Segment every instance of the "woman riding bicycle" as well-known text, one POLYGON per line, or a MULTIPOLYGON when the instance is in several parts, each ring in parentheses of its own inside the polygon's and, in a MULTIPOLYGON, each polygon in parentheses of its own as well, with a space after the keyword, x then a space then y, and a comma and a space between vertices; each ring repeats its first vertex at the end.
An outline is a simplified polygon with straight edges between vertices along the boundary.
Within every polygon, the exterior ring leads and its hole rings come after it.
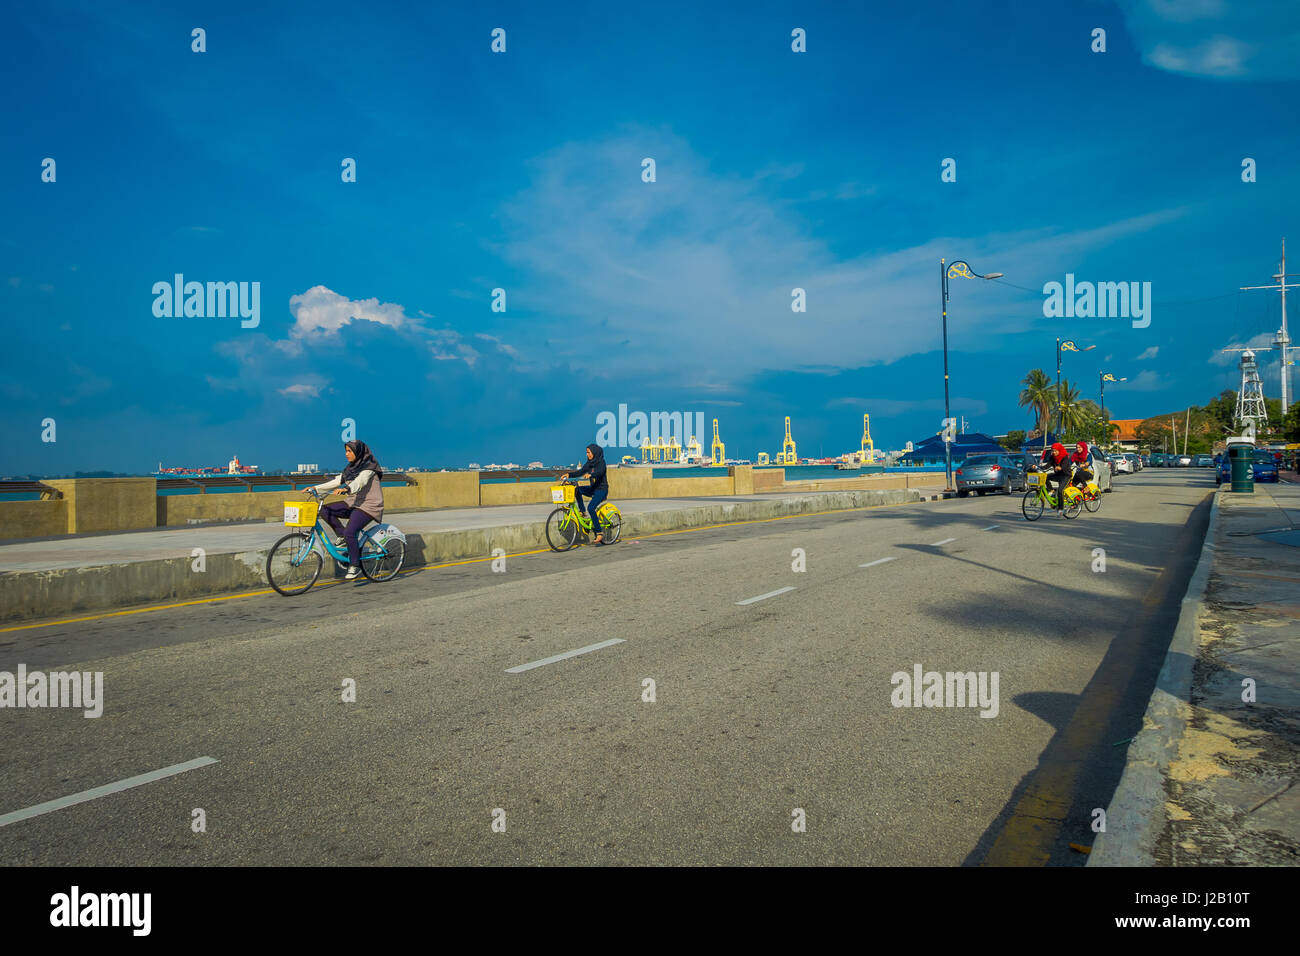
POLYGON ((1080 488, 1081 491, 1085 491, 1087 483, 1093 480, 1094 476, 1090 468, 1090 454, 1089 447, 1086 441, 1080 441, 1076 443, 1074 452, 1070 455, 1070 463, 1076 468, 1071 483, 1080 488))
POLYGON ((1065 486, 1070 482, 1071 474, 1071 463, 1070 456, 1063 444, 1057 442, 1044 451, 1041 460, 1050 470, 1046 475, 1044 481, 1045 488, 1049 494, 1054 483, 1057 488, 1056 503, 1055 507, 1059 510, 1063 508, 1064 492, 1065 486))
POLYGON ((382 521, 384 505, 381 483, 383 472, 367 446, 362 442, 354 440, 345 444, 345 454, 349 463, 340 475, 332 481, 313 487, 316 492, 328 492, 334 490, 347 496, 343 502, 333 502, 322 506, 321 516, 347 546, 349 561, 346 579, 351 580, 360 574, 360 550, 356 534, 371 521, 382 521), (346 529, 340 523, 341 518, 348 518, 346 529))
POLYGON ((590 487, 579 486, 575 488, 575 500, 579 511, 584 511, 583 498, 586 494, 590 499, 586 507, 586 513, 590 519, 595 533, 594 544, 601 547, 605 544, 597 510, 607 497, 608 487, 603 449, 597 444, 593 443, 586 446, 587 463, 577 473, 561 475, 563 479, 583 477, 590 474, 590 487))

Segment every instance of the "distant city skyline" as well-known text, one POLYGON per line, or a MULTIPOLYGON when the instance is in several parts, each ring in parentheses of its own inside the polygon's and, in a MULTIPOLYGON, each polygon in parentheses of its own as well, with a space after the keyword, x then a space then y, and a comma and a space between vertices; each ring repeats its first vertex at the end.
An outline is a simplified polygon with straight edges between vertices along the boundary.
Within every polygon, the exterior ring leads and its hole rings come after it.
MULTIPOLYGON (((1007 18, 978 3, 937 3, 924 8, 748 5, 727 10, 682 3, 573 13, 527 4, 395 11, 325 2, 304 10, 109 8, 87 2, 13 9, 0 47, 5 86, 0 298, 8 355, 0 388, 0 473, 148 472, 163 463, 318 462, 324 472, 341 466, 345 419, 384 463, 463 468, 470 462, 576 461, 611 409, 716 416, 730 458, 778 453, 787 414, 802 457, 832 457, 857 448, 865 411, 877 446, 894 450, 938 432, 943 410, 939 259, 1005 278, 954 279, 947 311, 952 412, 989 435, 1033 427, 1032 413, 1017 406, 1021 378, 1036 366, 1054 377, 1057 336, 1098 347, 1065 357, 1062 376, 1095 401, 1100 371, 1129 379, 1105 388, 1112 418, 1140 418, 1206 402, 1239 381, 1231 346, 1266 345, 1280 323, 1277 294, 1238 288, 1269 283, 1287 234, 1300 262, 1300 131, 1277 115, 1300 91, 1300 6, 1271 0, 1248 5, 1129 0, 1021 8, 1007 18), (1089 285, 1093 317, 1074 315, 1074 281, 1089 285), (493 29, 505 30, 506 52, 492 52, 493 29)), ((1277 353, 1260 353, 1266 395, 1279 396, 1277 353)))

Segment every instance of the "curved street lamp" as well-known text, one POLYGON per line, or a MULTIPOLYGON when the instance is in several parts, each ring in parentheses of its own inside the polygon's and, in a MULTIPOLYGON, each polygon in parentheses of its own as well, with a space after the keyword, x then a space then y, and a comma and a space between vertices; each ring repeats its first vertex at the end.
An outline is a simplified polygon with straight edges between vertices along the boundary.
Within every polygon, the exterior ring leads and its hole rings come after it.
MULTIPOLYGON (((947 424, 951 419, 949 393, 949 374, 947 348, 947 303, 949 299, 949 286, 948 281, 950 277, 978 278, 990 280, 1002 277, 1004 273, 994 272, 983 275, 974 272, 965 260, 956 260, 948 266, 945 259, 941 259, 942 322, 943 328, 944 380, 945 404, 945 439, 947 439, 947 424)), ((946 484, 945 491, 952 491, 951 441, 945 440, 946 484)))
POLYGON ((1128 379, 1124 377, 1117 378, 1108 372, 1099 372, 1100 407, 1102 416, 1103 436, 1106 443, 1110 444, 1109 421, 1104 403, 1104 386, 1107 381, 1114 382, 1126 382, 1128 379))
POLYGON ((1096 346, 1092 345, 1081 348, 1072 340, 1063 340, 1058 337, 1056 341, 1056 363, 1057 422, 1057 433, 1056 440, 1060 441, 1060 433, 1063 427, 1063 410, 1064 406, 1061 399, 1061 360, 1063 351, 1085 352, 1093 350, 1096 346))

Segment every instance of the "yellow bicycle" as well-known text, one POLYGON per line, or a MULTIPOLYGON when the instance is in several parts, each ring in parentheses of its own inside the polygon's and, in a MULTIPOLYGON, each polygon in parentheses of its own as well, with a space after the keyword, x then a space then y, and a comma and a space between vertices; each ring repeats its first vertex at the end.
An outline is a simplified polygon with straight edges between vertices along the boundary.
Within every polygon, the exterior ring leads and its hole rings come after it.
MULTIPOLYGON (((1043 472, 1032 471, 1027 476, 1027 489, 1022 500, 1022 513, 1028 521, 1037 521, 1045 509, 1057 509, 1055 497, 1046 489, 1046 476, 1043 472)), ((1067 518, 1074 518, 1080 514, 1082 507, 1082 496, 1074 486, 1069 485, 1065 493, 1065 503, 1061 513, 1067 518)))
MULTIPOLYGON (((548 543, 552 550, 559 552, 567 551, 576 545, 580 534, 593 535, 592 520, 577 507, 575 492, 575 482, 563 480, 560 485, 552 486, 552 500, 559 506, 548 515, 545 528, 548 543)), ((622 517, 616 505, 606 500, 597 510, 605 543, 613 545, 621 535, 622 517)))

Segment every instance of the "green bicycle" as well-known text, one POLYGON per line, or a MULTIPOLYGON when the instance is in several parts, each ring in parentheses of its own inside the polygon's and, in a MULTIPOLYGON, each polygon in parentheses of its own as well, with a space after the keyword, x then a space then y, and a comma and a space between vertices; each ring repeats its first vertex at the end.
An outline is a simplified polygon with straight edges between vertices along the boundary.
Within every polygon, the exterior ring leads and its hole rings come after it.
MULTIPOLYGON (((312 530, 297 530, 286 535, 276 542, 267 557, 266 572, 269 584, 281 595, 292 596, 304 593, 314 585, 321 572, 324 560, 316 542, 342 567, 347 568, 348 553, 336 546, 327 533, 319 516, 320 495, 313 489, 307 489, 313 500, 306 502, 286 502, 283 522, 287 527, 312 530)), ((383 582, 393 579, 403 567, 406 547, 404 535, 393 526, 378 522, 365 528, 358 535, 361 571, 369 581, 383 582)))
MULTIPOLYGON (((1028 521, 1037 521, 1045 509, 1056 509, 1056 502, 1051 494, 1047 491, 1045 479, 1046 475, 1040 472, 1030 472, 1027 476, 1028 487, 1022 500, 1022 512, 1028 521)), ((1065 503, 1062 513, 1066 518, 1075 518, 1081 513, 1083 501, 1082 493, 1071 484, 1065 491, 1065 503)))
MULTIPOLYGON (((545 527, 548 543, 551 549, 558 552, 564 552, 574 547, 580 534, 592 536, 593 526, 590 518, 577 507, 574 482, 565 480, 559 485, 552 487, 552 500, 558 505, 548 516, 545 527)), ((622 518, 618 508, 612 502, 606 501, 597 510, 601 522, 605 543, 613 545, 621 535, 622 518)))

